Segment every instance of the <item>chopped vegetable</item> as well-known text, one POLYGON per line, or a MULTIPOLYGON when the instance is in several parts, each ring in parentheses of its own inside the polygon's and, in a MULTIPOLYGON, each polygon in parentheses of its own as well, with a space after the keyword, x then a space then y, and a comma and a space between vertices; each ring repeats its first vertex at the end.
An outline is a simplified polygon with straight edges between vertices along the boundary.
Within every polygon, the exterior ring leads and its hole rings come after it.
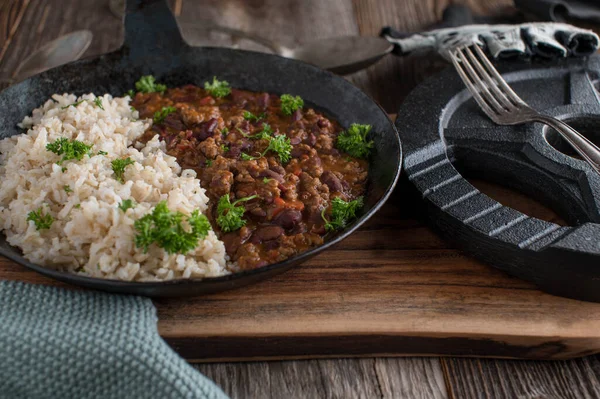
POLYGON ((244 119, 251 121, 258 121, 265 118, 266 117, 266 113, 263 113, 259 115, 255 115, 251 112, 247 111, 244 111, 243 114, 244 119))
POLYGON ((263 129, 258 133, 252 136, 251 137, 251 138, 256 139, 271 139, 272 137, 273 131, 271 127, 268 123, 263 123, 263 129))
POLYGON ((206 159, 205 161, 205 165, 209 167, 212 165, 212 160, 210 159, 206 159))
POLYGON ((229 147, 227 145, 223 144, 220 145, 220 149, 222 152, 226 152, 229 151, 229 147))
POLYGON ((290 115, 294 113, 298 109, 302 108, 304 104, 303 99, 299 96, 293 96, 288 94, 284 94, 280 96, 281 104, 281 109, 284 115, 290 115))
POLYGON ((290 160, 292 147, 290 140, 286 135, 279 135, 271 138, 268 146, 264 153, 268 152, 269 150, 275 152, 279 158, 282 163, 286 163, 290 160))
POLYGON ((94 104, 100 108, 100 109, 104 110, 104 108, 102 102, 102 98, 98 97, 94 100, 94 104))
POLYGON ((373 146, 373 141, 366 138, 371 129, 371 125, 352 124, 350 128, 340 134, 337 139, 337 148, 347 153, 356 158, 367 158, 373 146))
POLYGON ((170 106, 166 107, 162 107, 160 111, 155 112, 154 116, 153 117, 153 122, 156 124, 162 123, 166 117, 166 116, 177 111, 177 108, 170 106))
POLYGON ((270 181, 273 180, 273 179, 265 177, 264 177, 262 181, 263 181, 264 184, 266 184, 270 181))
POLYGON ((100 150, 102 151, 98 151, 97 155, 107 155, 108 153, 104 151, 100 150))
MULTIPOLYGON (((251 156, 242 152, 241 157, 244 160, 251 160, 258 159, 264 156, 268 151, 272 151, 276 153, 282 163, 286 163, 290 160, 292 147, 290 140, 286 135, 280 135, 276 136, 267 136, 263 137, 269 139, 269 144, 267 148, 261 153, 257 153, 257 156, 251 156)), ((259 134, 264 133, 264 131, 260 133, 259 134)))
POLYGON ((165 250, 169 254, 177 253, 184 254, 197 247, 199 239, 205 237, 211 228, 210 224, 206 216, 200 214, 198 210, 193 211, 189 217, 180 212, 172 212, 168 209, 166 201, 161 201, 156 206, 152 213, 146 215, 134 222, 134 227, 137 232, 135 239, 136 246, 142 248, 147 252, 150 245, 154 243, 165 250), (184 227, 184 220, 189 227, 184 227))
POLYGON ((112 168, 115 175, 116 180, 117 180, 122 183, 124 182, 124 172, 126 167, 135 163, 129 156, 128 158, 124 159, 116 159, 111 162, 112 168))
POLYGON ((81 208, 81 204, 78 204, 74 205, 74 208, 78 209, 81 208))
POLYGON ((49 214, 44 214, 42 206, 36 211, 32 211, 28 213, 27 221, 33 221, 35 225, 37 230, 48 229, 50 228, 54 220, 54 218, 49 214))
POLYGON ((326 209, 322 209, 321 215, 325 223, 325 230, 330 231, 336 230, 346 226, 350 220, 356 218, 356 213, 363 205, 363 197, 361 196, 354 200, 347 202, 338 197, 333 199, 331 205, 331 215, 329 221, 325 216, 326 209))
MULTIPOLYGON (((125 94, 131 98, 132 99, 133 99, 135 95, 135 91, 133 89, 129 89, 131 90, 128 90, 125 94)), ((133 108, 132 106, 131 108, 133 108)))
POLYGON ((220 197, 217 209, 217 223, 221 229, 225 233, 238 230, 246 224, 246 222, 243 218, 246 209, 242 206, 236 206, 238 203, 248 201, 257 197, 256 195, 246 197, 239 199, 232 203, 230 200, 229 194, 226 194, 220 197))
POLYGON ((141 77, 139 81, 135 83, 135 87, 138 92, 147 93, 157 92, 162 93, 166 90, 166 85, 156 83, 154 76, 150 75, 146 75, 141 77))
POLYGON ((72 192, 73 191, 70 187, 69 185, 64 185, 66 186, 63 186, 64 191, 68 193, 72 192))
POLYGON ((80 104, 84 102, 86 100, 81 100, 79 101, 78 101, 74 103, 61 107, 61 109, 65 109, 71 106, 76 107, 80 104))
POLYGON ((132 199, 126 199, 125 201, 124 199, 118 207, 125 213, 128 209, 133 208, 134 208, 136 204, 135 203, 132 199))
POLYGON ((76 160, 81 160, 83 156, 90 153, 92 145, 88 145, 80 141, 76 140, 69 140, 63 137, 58 139, 53 142, 46 145, 46 149, 58 155, 63 155, 62 159, 58 162, 59 166, 62 162, 75 159, 76 160))
POLYGON ((221 134, 224 136, 229 133, 229 129, 226 127, 225 127, 221 130, 221 134))
POLYGON ((218 98, 225 97, 231 93, 231 89, 228 82, 224 81, 220 81, 215 77, 213 77, 213 82, 204 82, 204 89, 211 95, 218 98))

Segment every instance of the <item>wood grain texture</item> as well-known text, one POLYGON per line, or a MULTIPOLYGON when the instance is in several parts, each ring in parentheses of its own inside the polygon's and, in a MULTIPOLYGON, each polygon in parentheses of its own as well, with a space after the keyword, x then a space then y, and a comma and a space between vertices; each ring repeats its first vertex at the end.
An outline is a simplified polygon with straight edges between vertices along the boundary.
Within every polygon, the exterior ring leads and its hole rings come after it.
POLYGON ((568 361, 547 362, 529 361, 504 361, 488 359, 442 359, 443 364, 448 376, 451 396, 457 398, 596 398, 600 397, 600 362, 596 356, 568 361))
POLYGON ((440 362, 434 359, 382 358, 315 360, 272 362, 260 362, 237 364, 200 364, 193 366, 208 377, 212 379, 232 398, 317 398, 380 398, 384 399, 403 398, 443 399, 448 397, 440 362))

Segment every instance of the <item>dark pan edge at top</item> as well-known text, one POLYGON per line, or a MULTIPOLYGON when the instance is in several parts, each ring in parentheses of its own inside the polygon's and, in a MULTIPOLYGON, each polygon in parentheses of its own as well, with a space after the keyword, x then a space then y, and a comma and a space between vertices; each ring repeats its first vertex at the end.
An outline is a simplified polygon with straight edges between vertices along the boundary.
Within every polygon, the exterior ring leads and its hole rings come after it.
MULTIPOLYGON (((420 84, 408 97, 398 112, 396 124, 403 140, 404 158, 403 167, 411 183, 421 194, 427 206, 430 222, 445 237, 476 257, 513 275, 535 283, 541 289, 552 294, 600 303, 600 178, 582 161, 571 158, 552 147, 546 139, 546 128, 539 124, 529 124, 499 129, 481 113, 452 67, 420 84), (541 194, 538 199, 553 201, 553 206, 568 210, 578 222, 575 227, 564 227, 528 216, 501 204, 475 189, 455 168, 454 162, 478 169, 477 176, 511 186, 534 197, 536 191, 541 194)), ((507 80, 521 95, 529 93, 532 97, 546 86, 549 90, 566 81, 565 105, 555 104, 557 99, 543 96, 535 106, 542 112, 560 118, 600 114, 597 91, 592 87, 590 76, 600 76, 600 55, 585 59, 570 59, 547 63, 502 63, 499 68, 507 80), (558 79, 553 87, 552 82, 544 84, 545 79, 558 79)))
MULTIPOLYGON (((383 109, 360 90, 342 78, 308 64, 272 55, 247 51, 218 48, 191 48, 184 44, 175 45, 164 54, 157 54, 154 48, 149 56, 153 61, 144 61, 144 53, 139 47, 132 51, 131 46, 141 46, 146 39, 144 35, 126 38, 126 44, 115 52, 93 59, 83 60, 47 71, 8 88, 0 94, 0 109, 7 110, 5 105, 13 104, 11 111, 0 113, 0 124, 8 128, 9 134, 1 134, 2 138, 18 133, 14 122, 19 121, 34 108, 38 107, 55 92, 74 92, 79 94, 92 91, 78 86, 90 79, 104 79, 95 85, 114 95, 119 95, 127 90, 143 74, 151 73, 169 85, 184 83, 199 83, 200 77, 193 75, 194 79, 185 81, 185 73, 190 73, 192 69, 219 62, 223 59, 258 63, 270 67, 276 67, 294 76, 306 74, 318 80, 320 87, 341 90, 350 98, 349 104, 361 117, 357 122, 374 124, 375 134, 381 134, 381 139, 376 137, 377 148, 370 161, 370 169, 375 163, 395 165, 393 169, 383 171, 377 178, 385 182, 383 187, 378 187, 377 200, 354 222, 322 245, 284 261, 257 269, 223 276, 198 279, 182 279, 159 282, 128 282, 87 277, 46 268, 27 261, 2 239, 0 246, 0 254, 39 273, 65 282, 106 291, 154 296, 181 296, 205 294, 243 286, 285 271, 339 242, 352 233, 370 218, 385 202, 394 188, 399 177, 402 160, 402 151, 398 132, 383 109), (149 62, 167 62, 154 70, 149 62), (385 157, 378 157, 376 152, 387 153, 385 157), (169 54, 169 50, 182 53, 169 54), (175 77, 168 74, 176 70, 175 77)), ((134 10, 127 21, 135 19, 138 6, 143 12, 162 21, 165 17, 161 12, 166 6, 163 1, 129 1, 134 10)), ((339 120, 333 109, 340 106, 336 104, 328 106, 319 101, 311 101, 310 95, 303 94, 301 86, 295 93, 304 97, 316 108, 339 120)), ((259 79, 252 80, 249 85, 235 85, 240 76, 228 76, 226 69, 220 77, 230 81, 233 87, 260 91, 259 79)), ((168 31, 164 24, 174 24, 173 17, 169 14, 170 21, 156 24, 168 31)), ((263 77, 271 85, 278 84, 285 88, 284 83, 263 77)), ((282 95, 284 90, 261 89, 282 95)), ((144 20, 143 32, 153 22, 144 20)), ((136 32, 130 25, 125 32, 136 32)), ((369 184, 374 184, 370 173, 369 184)))

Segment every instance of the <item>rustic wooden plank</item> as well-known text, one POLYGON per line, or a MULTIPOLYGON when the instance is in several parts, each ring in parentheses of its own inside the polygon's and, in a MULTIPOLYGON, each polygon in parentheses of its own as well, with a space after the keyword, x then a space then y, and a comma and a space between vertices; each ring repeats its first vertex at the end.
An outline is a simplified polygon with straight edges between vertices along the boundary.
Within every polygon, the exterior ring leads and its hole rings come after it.
MULTIPOLYGON (((44 44, 64 34, 81 29, 89 29, 94 35, 94 39, 83 57, 105 53, 117 48, 122 41, 123 32, 122 22, 111 13, 106 1, 87 2, 83 6, 79 0, 31 0, 11 42, 7 46, 6 54, 0 61, 0 72, 7 74, 11 74, 23 59, 27 57, 30 53, 44 44)), ((9 3, 20 3, 15 0, 9 0, 9 3)))
POLYGON ((447 375, 451 396, 457 398, 593 398, 600 397, 600 362, 597 357, 587 357, 580 359, 565 361, 548 362, 532 361, 518 361, 483 359, 442 359, 447 375))
POLYGON ((232 398, 268 397, 277 398, 375 398, 390 399, 403 397, 418 398, 448 398, 440 363, 437 359, 425 358, 376 358, 360 359, 317 360, 273 362, 200 364, 193 366, 216 383, 232 398))
POLYGON ((14 35, 15 34, 29 4, 29 0, 16 0, 14 1, 5 1, 0 4, 0 62, 3 60, 7 50, 11 43, 14 35))
POLYGON ((448 394, 440 361, 434 358, 377 358, 375 361, 375 367, 383 398, 411 398, 436 399, 447 398, 448 394))

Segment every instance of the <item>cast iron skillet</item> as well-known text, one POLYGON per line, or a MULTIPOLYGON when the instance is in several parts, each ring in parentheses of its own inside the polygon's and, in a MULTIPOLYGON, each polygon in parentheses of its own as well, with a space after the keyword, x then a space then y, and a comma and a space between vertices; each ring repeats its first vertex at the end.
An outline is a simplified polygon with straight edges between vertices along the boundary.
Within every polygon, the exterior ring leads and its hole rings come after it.
POLYGON ((142 283, 97 279, 56 271, 33 264, 24 259, 19 250, 8 245, 3 234, 0 234, 0 254, 41 274, 69 283, 105 291, 155 296, 174 296, 195 295, 216 292, 249 284, 285 271, 337 243, 357 229, 381 207, 394 187, 400 173, 401 149, 398 133, 384 111, 364 93, 341 78, 307 64, 267 54, 220 48, 191 48, 183 41, 174 18, 164 0, 128 0, 125 22, 125 42, 119 50, 97 58, 80 61, 56 68, 30 78, 0 93, 0 139, 20 133, 16 125, 28 114, 55 93, 71 92, 79 95, 92 92, 97 94, 110 93, 116 97, 134 87, 134 83, 140 76, 150 74, 171 87, 192 83, 198 85, 215 76, 228 81, 232 87, 280 94, 289 93, 302 96, 309 105, 326 113, 346 127, 354 122, 373 125, 374 152, 371 158, 368 188, 363 213, 353 224, 329 239, 324 245, 282 262, 254 270, 216 278, 142 283))

